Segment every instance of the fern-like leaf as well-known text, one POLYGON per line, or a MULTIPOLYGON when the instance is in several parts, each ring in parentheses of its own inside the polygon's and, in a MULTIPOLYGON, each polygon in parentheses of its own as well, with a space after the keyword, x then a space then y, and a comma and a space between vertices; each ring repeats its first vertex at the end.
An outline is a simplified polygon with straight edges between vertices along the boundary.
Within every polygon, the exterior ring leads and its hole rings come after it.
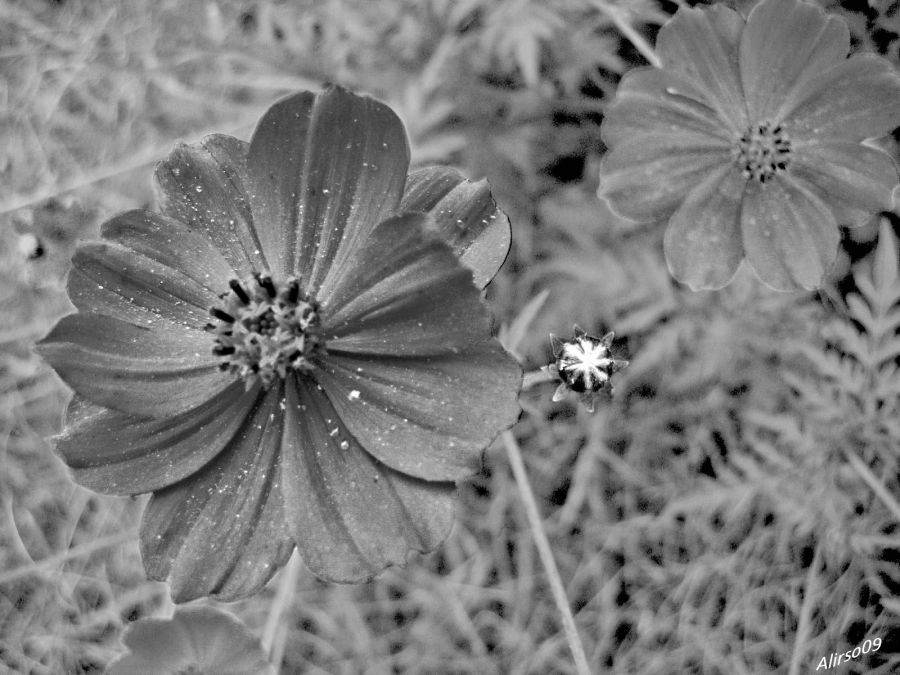
MULTIPOLYGON (((881 226, 878 243, 871 267, 858 269, 853 277, 861 293, 848 295, 847 301, 850 317, 863 326, 866 336, 867 348, 865 354, 853 353, 858 360, 873 368, 880 368, 892 362, 900 352, 900 259, 897 241, 889 224, 885 218, 881 226)), ((849 343, 843 347, 858 349, 859 344, 849 343)))
POLYGON ((834 319, 825 325, 821 333, 825 340, 820 346, 807 343, 796 345, 796 351, 804 356, 814 375, 812 380, 827 396, 811 394, 812 388, 802 385, 809 375, 792 374, 787 380, 803 400, 825 420, 857 415, 861 412, 866 419, 876 414, 881 422, 897 407, 900 396, 900 371, 896 365, 900 353, 900 262, 896 237, 886 219, 882 224, 877 247, 870 263, 862 265, 853 273, 858 292, 849 294, 846 300, 846 316, 834 319), (854 413, 847 410, 847 402, 853 402, 854 413), (830 399, 831 407, 824 403, 830 399))

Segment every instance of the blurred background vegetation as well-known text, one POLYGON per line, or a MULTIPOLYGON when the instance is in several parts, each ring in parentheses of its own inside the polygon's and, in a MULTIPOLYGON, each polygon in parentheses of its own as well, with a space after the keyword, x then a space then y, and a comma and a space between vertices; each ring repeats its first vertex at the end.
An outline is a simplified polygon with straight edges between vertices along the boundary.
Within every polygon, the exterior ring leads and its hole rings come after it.
MULTIPOLYGON (((589 659, 597 673, 812 673, 820 658, 880 636, 883 648, 840 672, 892 673, 900 671, 900 520, 898 466, 900 455, 900 283, 897 276, 896 213, 879 214, 868 227, 844 232, 841 257, 827 287, 818 293, 780 294, 766 290, 745 270, 723 291, 692 293, 671 280, 662 256, 662 224, 634 225, 618 219, 595 197, 602 114, 625 70, 645 64, 629 31, 649 41, 684 0, 201 0, 0 0, 0 673, 98 673, 121 649, 119 634, 134 619, 171 611, 164 584, 145 581, 137 550, 137 524, 143 500, 99 496, 75 486, 44 438, 58 428, 65 395, 29 348, 65 307, 61 284, 76 240, 96 236, 100 221, 125 208, 152 205, 151 167, 178 140, 192 141, 213 130, 245 138, 269 103, 290 92, 335 81, 388 102, 408 124, 414 163, 459 165, 472 179, 486 176, 513 225, 513 251, 488 293, 498 326, 510 326, 528 370, 550 361, 548 332, 566 336, 575 322, 593 334, 616 330, 615 352, 633 364, 617 377, 617 396, 591 417, 573 401, 550 403, 551 384, 523 393, 524 415, 516 430, 589 659), (550 295, 532 318, 522 311, 544 289, 550 295)), ((492 447, 480 475, 461 486, 457 523, 444 546, 362 586, 328 586, 304 572, 274 649, 285 673, 570 673, 570 656, 502 449, 492 447)), ((850 23, 855 49, 880 53, 898 63, 900 1, 822 1, 850 23)), ((228 607, 260 634, 278 579, 262 595, 228 607)), ((753 0, 730 3, 745 12, 753 0)))

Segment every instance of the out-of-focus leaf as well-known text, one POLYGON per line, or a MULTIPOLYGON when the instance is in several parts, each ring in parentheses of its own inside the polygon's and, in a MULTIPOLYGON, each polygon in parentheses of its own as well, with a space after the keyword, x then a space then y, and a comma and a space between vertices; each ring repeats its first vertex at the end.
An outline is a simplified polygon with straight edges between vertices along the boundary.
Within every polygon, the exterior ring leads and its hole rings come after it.
POLYGON ((533 322, 549 296, 549 290, 544 289, 527 302, 518 314, 509 325, 504 325, 500 330, 498 338, 507 350, 521 360, 523 358, 518 349, 530 329, 533 322))

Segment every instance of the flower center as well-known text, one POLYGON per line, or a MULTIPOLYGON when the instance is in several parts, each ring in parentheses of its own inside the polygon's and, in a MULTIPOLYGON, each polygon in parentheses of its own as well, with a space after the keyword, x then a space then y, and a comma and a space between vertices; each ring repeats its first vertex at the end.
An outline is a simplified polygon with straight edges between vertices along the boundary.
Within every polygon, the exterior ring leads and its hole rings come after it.
POLYGON ((761 183, 765 183, 778 173, 785 170, 790 162, 791 144, 789 139, 780 125, 773 126, 770 122, 763 122, 749 128, 738 140, 733 153, 736 161, 746 179, 754 179, 761 183))
POLYGON ((267 388, 279 377, 284 379, 289 371, 310 371, 313 367, 309 357, 316 351, 323 349, 317 330, 319 323, 318 304, 302 293, 297 278, 291 278, 279 289, 270 277, 255 275, 253 283, 244 284, 234 279, 228 281, 231 291, 220 296, 222 305, 211 308, 210 313, 218 322, 206 324, 206 330, 214 334, 213 354, 222 358, 219 368, 239 375, 245 379, 248 390, 258 379, 267 388))

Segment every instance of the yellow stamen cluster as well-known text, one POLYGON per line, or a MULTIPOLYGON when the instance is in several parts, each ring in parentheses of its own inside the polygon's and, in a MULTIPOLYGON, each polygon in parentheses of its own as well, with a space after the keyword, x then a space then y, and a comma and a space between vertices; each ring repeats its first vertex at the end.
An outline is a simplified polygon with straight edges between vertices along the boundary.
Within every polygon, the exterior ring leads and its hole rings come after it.
POLYGON ((734 152, 735 160, 746 179, 752 179, 764 184, 778 173, 787 169, 790 162, 791 143, 781 125, 773 125, 768 122, 762 122, 749 128, 737 141, 734 152))
POLYGON ((317 330, 319 319, 317 303, 301 293, 299 281, 293 277, 279 289, 270 277, 255 275, 253 284, 243 284, 235 278, 229 281, 230 291, 221 295, 222 305, 211 308, 210 313, 217 320, 216 324, 207 324, 206 329, 214 334, 213 354, 222 357, 220 369, 233 372, 246 380, 248 390, 258 379, 267 388, 279 378, 285 378, 290 371, 312 370, 310 357, 321 345, 317 330))

